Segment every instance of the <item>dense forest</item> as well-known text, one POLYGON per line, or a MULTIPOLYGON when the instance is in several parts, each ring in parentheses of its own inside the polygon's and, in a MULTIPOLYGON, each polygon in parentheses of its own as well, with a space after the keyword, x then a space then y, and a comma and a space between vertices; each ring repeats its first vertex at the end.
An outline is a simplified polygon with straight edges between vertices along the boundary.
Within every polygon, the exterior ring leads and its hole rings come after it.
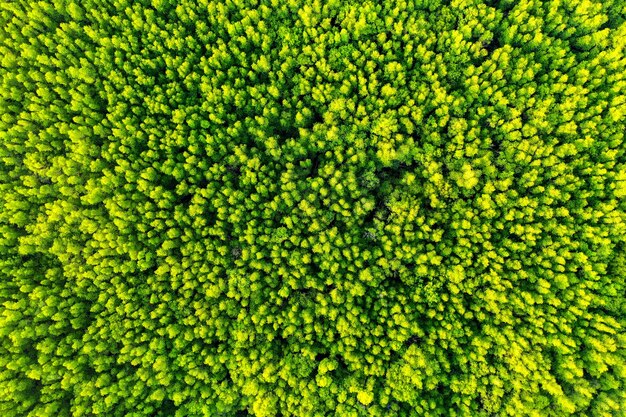
POLYGON ((4 417, 239 417, 361 417, 626 416, 626 0, 5 0, 0 2, 0 414, 4 417))

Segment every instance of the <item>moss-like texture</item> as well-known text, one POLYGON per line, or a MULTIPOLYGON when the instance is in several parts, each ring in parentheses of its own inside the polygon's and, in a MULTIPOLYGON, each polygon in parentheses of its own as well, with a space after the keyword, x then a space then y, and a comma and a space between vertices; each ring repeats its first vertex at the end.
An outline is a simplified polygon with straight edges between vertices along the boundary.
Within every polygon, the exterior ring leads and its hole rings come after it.
POLYGON ((626 144, 626 30, 624 0, 383 1, 295 0, 78 0, 0 1, 0 413, 3 417, 336 416, 444 417, 543 416, 617 417, 626 415, 626 144))

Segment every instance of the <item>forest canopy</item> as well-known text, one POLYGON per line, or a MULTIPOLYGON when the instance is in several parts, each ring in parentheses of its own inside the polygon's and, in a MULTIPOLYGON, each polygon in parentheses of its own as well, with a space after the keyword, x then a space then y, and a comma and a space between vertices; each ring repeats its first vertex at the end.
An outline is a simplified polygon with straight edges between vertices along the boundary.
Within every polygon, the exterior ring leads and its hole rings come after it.
POLYGON ((622 0, 175 0, 0 0, 0 416, 13 417, 405 416, 444 417, 547 416, 626 417, 626 3, 622 0))

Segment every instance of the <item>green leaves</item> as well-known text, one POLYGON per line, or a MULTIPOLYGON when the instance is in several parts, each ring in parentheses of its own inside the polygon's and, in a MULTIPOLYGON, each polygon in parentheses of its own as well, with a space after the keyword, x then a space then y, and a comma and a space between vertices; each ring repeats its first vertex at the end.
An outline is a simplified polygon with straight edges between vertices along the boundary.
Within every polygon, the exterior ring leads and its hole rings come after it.
POLYGON ((619 1, 467 1, 375 2, 163 0, 139 3, 90 1, 10 3, 0 5, 0 381, 0 412, 8 416, 156 415, 357 416, 617 415, 626 408, 625 267, 624 41, 626 31, 619 1))
POLYGON ((460 171, 453 173, 451 176, 456 182, 458 186, 468 189, 475 187, 479 182, 479 174, 473 169, 471 165, 466 163, 462 166, 460 171))

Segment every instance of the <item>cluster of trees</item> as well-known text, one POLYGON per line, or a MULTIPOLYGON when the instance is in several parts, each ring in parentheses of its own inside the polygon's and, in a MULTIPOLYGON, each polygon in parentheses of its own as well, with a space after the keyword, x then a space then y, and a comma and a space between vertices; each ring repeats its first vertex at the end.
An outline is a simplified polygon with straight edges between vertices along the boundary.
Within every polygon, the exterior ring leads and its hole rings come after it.
POLYGON ((626 415, 626 26, 623 0, 409 0, 356 2, 339 0, 42 0, 0 2, 0 413, 4 416, 355 416, 567 416, 612 417, 626 415))

